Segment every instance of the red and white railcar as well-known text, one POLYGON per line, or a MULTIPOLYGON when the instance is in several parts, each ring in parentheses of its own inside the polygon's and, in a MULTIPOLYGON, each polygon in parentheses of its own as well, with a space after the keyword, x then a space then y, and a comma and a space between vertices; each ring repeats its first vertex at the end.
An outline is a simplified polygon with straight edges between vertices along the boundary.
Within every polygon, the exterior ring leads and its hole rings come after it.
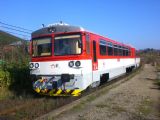
POLYGON ((140 58, 136 57, 135 52, 135 48, 118 42, 102 36, 91 32, 89 32, 80 27, 72 26, 65 24, 61 23, 59 24, 49 25, 48 27, 44 27, 32 33, 31 48, 31 52, 30 73, 34 79, 33 86, 35 91, 41 94, 53 96, 70 95, 76 96, 89 87, 95 87, 99 86, 101 82, 108 81, 121 75, 131 71, 133 69, 138 67, 140 63, 140 58))

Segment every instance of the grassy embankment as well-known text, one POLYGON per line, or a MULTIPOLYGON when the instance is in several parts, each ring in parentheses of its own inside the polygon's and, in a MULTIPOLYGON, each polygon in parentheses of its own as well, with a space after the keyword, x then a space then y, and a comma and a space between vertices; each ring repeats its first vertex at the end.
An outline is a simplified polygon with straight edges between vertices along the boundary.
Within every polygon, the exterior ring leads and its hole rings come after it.
POLYGON ((156 84, 160 86, 160 52, 157 51, 152 49, 148 49, 150 50, 142 51, 140 54, 139 52, 139 56, 141 57, 142 64, 143 63, 151 64, 156 67, 157 71, 157 83, 156 84))

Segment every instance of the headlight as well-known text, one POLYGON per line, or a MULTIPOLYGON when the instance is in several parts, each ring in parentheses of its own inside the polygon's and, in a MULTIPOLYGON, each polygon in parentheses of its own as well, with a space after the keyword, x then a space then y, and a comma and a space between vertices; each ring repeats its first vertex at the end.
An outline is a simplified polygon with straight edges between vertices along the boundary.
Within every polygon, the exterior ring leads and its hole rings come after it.
POLYGON ((68 64, 69 67, 73 67, 74 65, 74 61, 70 61, 68 64))
POLYGON ((34 67, 34 63, 30 63, 29 68, 33 69, 32 68, 34 67))
POLYGON ((51 33, 56 32, 56 28, 54 27, 49 27, 48 29, 48 33, 49 32, 51 33))
POLYGON ((34 62, 30 62, 29 67, 31 69, 36 69, 40 68, 40 63, 36 62, 38 63, 34 62))
POLYGON ((81 63, 80 61, 76 61, 75 64, 76 67, 78 67, 82 64, 81 63))
POLYGON ((35 63, 35 68, 39 68, 39 63, 35 63))

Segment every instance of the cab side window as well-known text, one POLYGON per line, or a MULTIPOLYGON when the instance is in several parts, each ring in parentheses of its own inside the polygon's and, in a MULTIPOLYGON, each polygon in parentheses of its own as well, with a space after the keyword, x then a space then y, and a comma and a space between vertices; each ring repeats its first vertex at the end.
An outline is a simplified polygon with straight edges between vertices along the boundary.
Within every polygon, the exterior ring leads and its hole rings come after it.
POLYGON ((90 38, 89 34, 86 34, 86 53, 89 54, 90 54, 90 38))

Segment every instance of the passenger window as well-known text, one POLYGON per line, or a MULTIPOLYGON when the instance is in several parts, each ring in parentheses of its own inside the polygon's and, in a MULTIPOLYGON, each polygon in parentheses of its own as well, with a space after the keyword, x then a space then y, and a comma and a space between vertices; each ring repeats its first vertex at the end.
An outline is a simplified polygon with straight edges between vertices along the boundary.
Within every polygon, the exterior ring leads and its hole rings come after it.
POLYGON ((128 55, 129 56, 131 56, 131 52, 129 48, 128 55))
POLYGON ((125 49, 125 47, 123 47, 123 56, 126 56, 125 49))
POLYGON ((118 56, 118 49, 117 45, 114 45, 114 56, 118 56))
POLYGON ((100 45, 100 55, 106 55, 107 54, 107 50, 106 45, 107 47, 107 42, 103 40, 100 40, 99 47, 100 45))
POLYGON ((129 54, 128 47, 126 50, 126 56, 130 55, 129 54))
POLYGON ((108 51, 108 56, 112 56, 113 54, 113 47, 112 43, 108 42, 107 46, 108 48, 107 47, 108 51))
POLYGON ((123 53, 122 46, 119 46, 119 56, 123 56, 123 53))

